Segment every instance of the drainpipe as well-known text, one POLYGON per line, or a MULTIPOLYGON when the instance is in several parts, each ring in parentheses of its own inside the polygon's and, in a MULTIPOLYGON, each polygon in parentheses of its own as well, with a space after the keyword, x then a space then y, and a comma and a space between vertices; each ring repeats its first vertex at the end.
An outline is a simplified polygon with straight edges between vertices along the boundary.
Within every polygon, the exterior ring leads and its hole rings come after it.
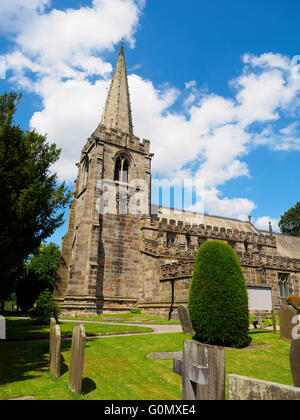
POLYGON ((174 306, 175 294, 175 281, 173 278, 171 281, 171 291, 172 297, 171 304, 169 312, 169 321, 171 320, 173 311, 174 311, 173 306, 174 306))

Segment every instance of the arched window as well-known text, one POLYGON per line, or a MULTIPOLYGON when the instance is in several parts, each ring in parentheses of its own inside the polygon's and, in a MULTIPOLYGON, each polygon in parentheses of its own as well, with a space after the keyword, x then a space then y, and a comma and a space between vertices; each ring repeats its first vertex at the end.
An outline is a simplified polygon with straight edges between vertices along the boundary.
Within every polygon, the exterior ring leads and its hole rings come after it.
POLYGON ((278 273, 279 283, 280 296, 281 298, 285 298, 289 296, 291 293, 289 279, 289 274, 285 273, 278 273))
POLYGON ((122 155, 118 157, 118 158, 116 161, 115 168, 114 181, 120 181, 118 182, 128 183, 128 182, 129 162, 127 156, 122 155))

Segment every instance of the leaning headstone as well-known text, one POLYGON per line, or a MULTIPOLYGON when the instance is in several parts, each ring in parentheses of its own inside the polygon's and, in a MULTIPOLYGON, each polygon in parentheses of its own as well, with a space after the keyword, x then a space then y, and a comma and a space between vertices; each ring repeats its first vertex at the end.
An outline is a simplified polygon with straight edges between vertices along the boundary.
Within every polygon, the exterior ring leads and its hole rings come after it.
POLYGON ((173 358, 173 372, 182 376, 182 400, 225 400, 225 349, 221 347, 207 345, 191 341, 184 341, 183 350, 183 358, 173 358))
POLYGON ((192 326, 192 325, 188 312, 187 308, 184 306, 179 306, 178 308, 178 312, 180 321, 182 328, 184 334, 189 334, 193 335, 194 333, 192 326))
POLYGON ((280 333, 281 339, 285 340, 289 342, 292 342, 293 338, 292 336, 292 332, 294 328, 298 323, 297 316, 297 312, 292 306, 288 305, 289 306, 283 306, 280 311, 279 313, 280 333))
POLYGON ((69 386, 72 391, 79 395, 81 394, 82 386, 82 381, 84 361, 85 346, 86 340, 86 336, 85 331, 83 325, 80 323, 76 325, 73 331, 71 351, 70 369, 69 376, 69 386))
POLYGON ((6 340, 6 321, 4 317, 2 316, 0 316, 0 340, 6 340))
POLYGON ((50 373, 56 378, 60 377, 61 347, 61 334, 60 327, 56 324, 56 320, 53 318, 51 319, 50 330, 50 373))
POLYGON ((290 364, 293 380, 294 386, 300 388, 300 338, 298 339, 293 341, 291 345, 290 352, 290 364))

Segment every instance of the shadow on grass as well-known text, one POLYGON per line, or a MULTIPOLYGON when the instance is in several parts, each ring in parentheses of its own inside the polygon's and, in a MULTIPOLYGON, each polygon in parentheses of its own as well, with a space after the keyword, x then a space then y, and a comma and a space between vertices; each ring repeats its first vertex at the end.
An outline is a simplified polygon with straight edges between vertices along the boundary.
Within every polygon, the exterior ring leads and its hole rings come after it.
POLYGON ((22 344, 18 345, 12 344, 0 344, 0 385, 4 385, 15 382, 33 379, 39 376, 41 376, 49 370, 49 346, 44 343, 39 343, 35 344, 22 344))
POLYGON ((251 330, 250 332, 249 330, 249 335, 262 334, 272 334, 276 335, 275 334, 272 330, 251 330))
MULTIPOLYGON (((34 379, 45 374, 49 374, 49 343, 39 342, 35 343, 21 343, 17 345, 12 343, 0 343, 0 386, 1 386, 16 382, 34 379)), ((66 361, 69 357, 65 358, 64 353, 70 352, 71 348, 71 340, 62 341, 61 356, 61 376, 68 372, 69 368, 66 361)), ((87 385, 87 391, 90 392, 91 384, 87 385)), ((86 343, 86 348, 90 347, 86 343)))
POLYGON ((95 390, 96 390, 97 387, 95 382, 89 378, 84 378, 82 382, 82 394, 86 395, 95 390))

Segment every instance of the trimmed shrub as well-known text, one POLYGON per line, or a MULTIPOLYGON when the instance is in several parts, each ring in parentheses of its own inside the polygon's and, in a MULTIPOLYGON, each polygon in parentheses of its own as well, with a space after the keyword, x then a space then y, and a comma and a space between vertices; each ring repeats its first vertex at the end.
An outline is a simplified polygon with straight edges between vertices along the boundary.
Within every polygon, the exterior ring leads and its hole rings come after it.
POLYGON ((239 348, 245 347, 250 344, 251 339, 248 335, 249 322, 248 301, 248 296, 244 277, 241 265, 233 249, 225 243, 220 241, 210 241, 203 244, 200 248, 195 259, 195 266, 189 293, 189 312, 193 327, 196 333, 195 339, 203 343, 208 344, 239 348))
POLYGON ((46 290, 40 294, 36 302, 35 308, 32 313, 32 317, 36 320, 38 324, 44 325, 48 325, 50 323, 50 319, 60 315, 60 309, 57 305, 52 293, 48 290, 46 290))
POLYGON ((133 308, 130 310, 131 314, 141 314, 141 309, 137 308, 133 308))
POLYGON ((300 310, 300 297, 295 295, 291 295, 286 298, 287 303, 293 307, 294 309, 299 310, 300 310))

